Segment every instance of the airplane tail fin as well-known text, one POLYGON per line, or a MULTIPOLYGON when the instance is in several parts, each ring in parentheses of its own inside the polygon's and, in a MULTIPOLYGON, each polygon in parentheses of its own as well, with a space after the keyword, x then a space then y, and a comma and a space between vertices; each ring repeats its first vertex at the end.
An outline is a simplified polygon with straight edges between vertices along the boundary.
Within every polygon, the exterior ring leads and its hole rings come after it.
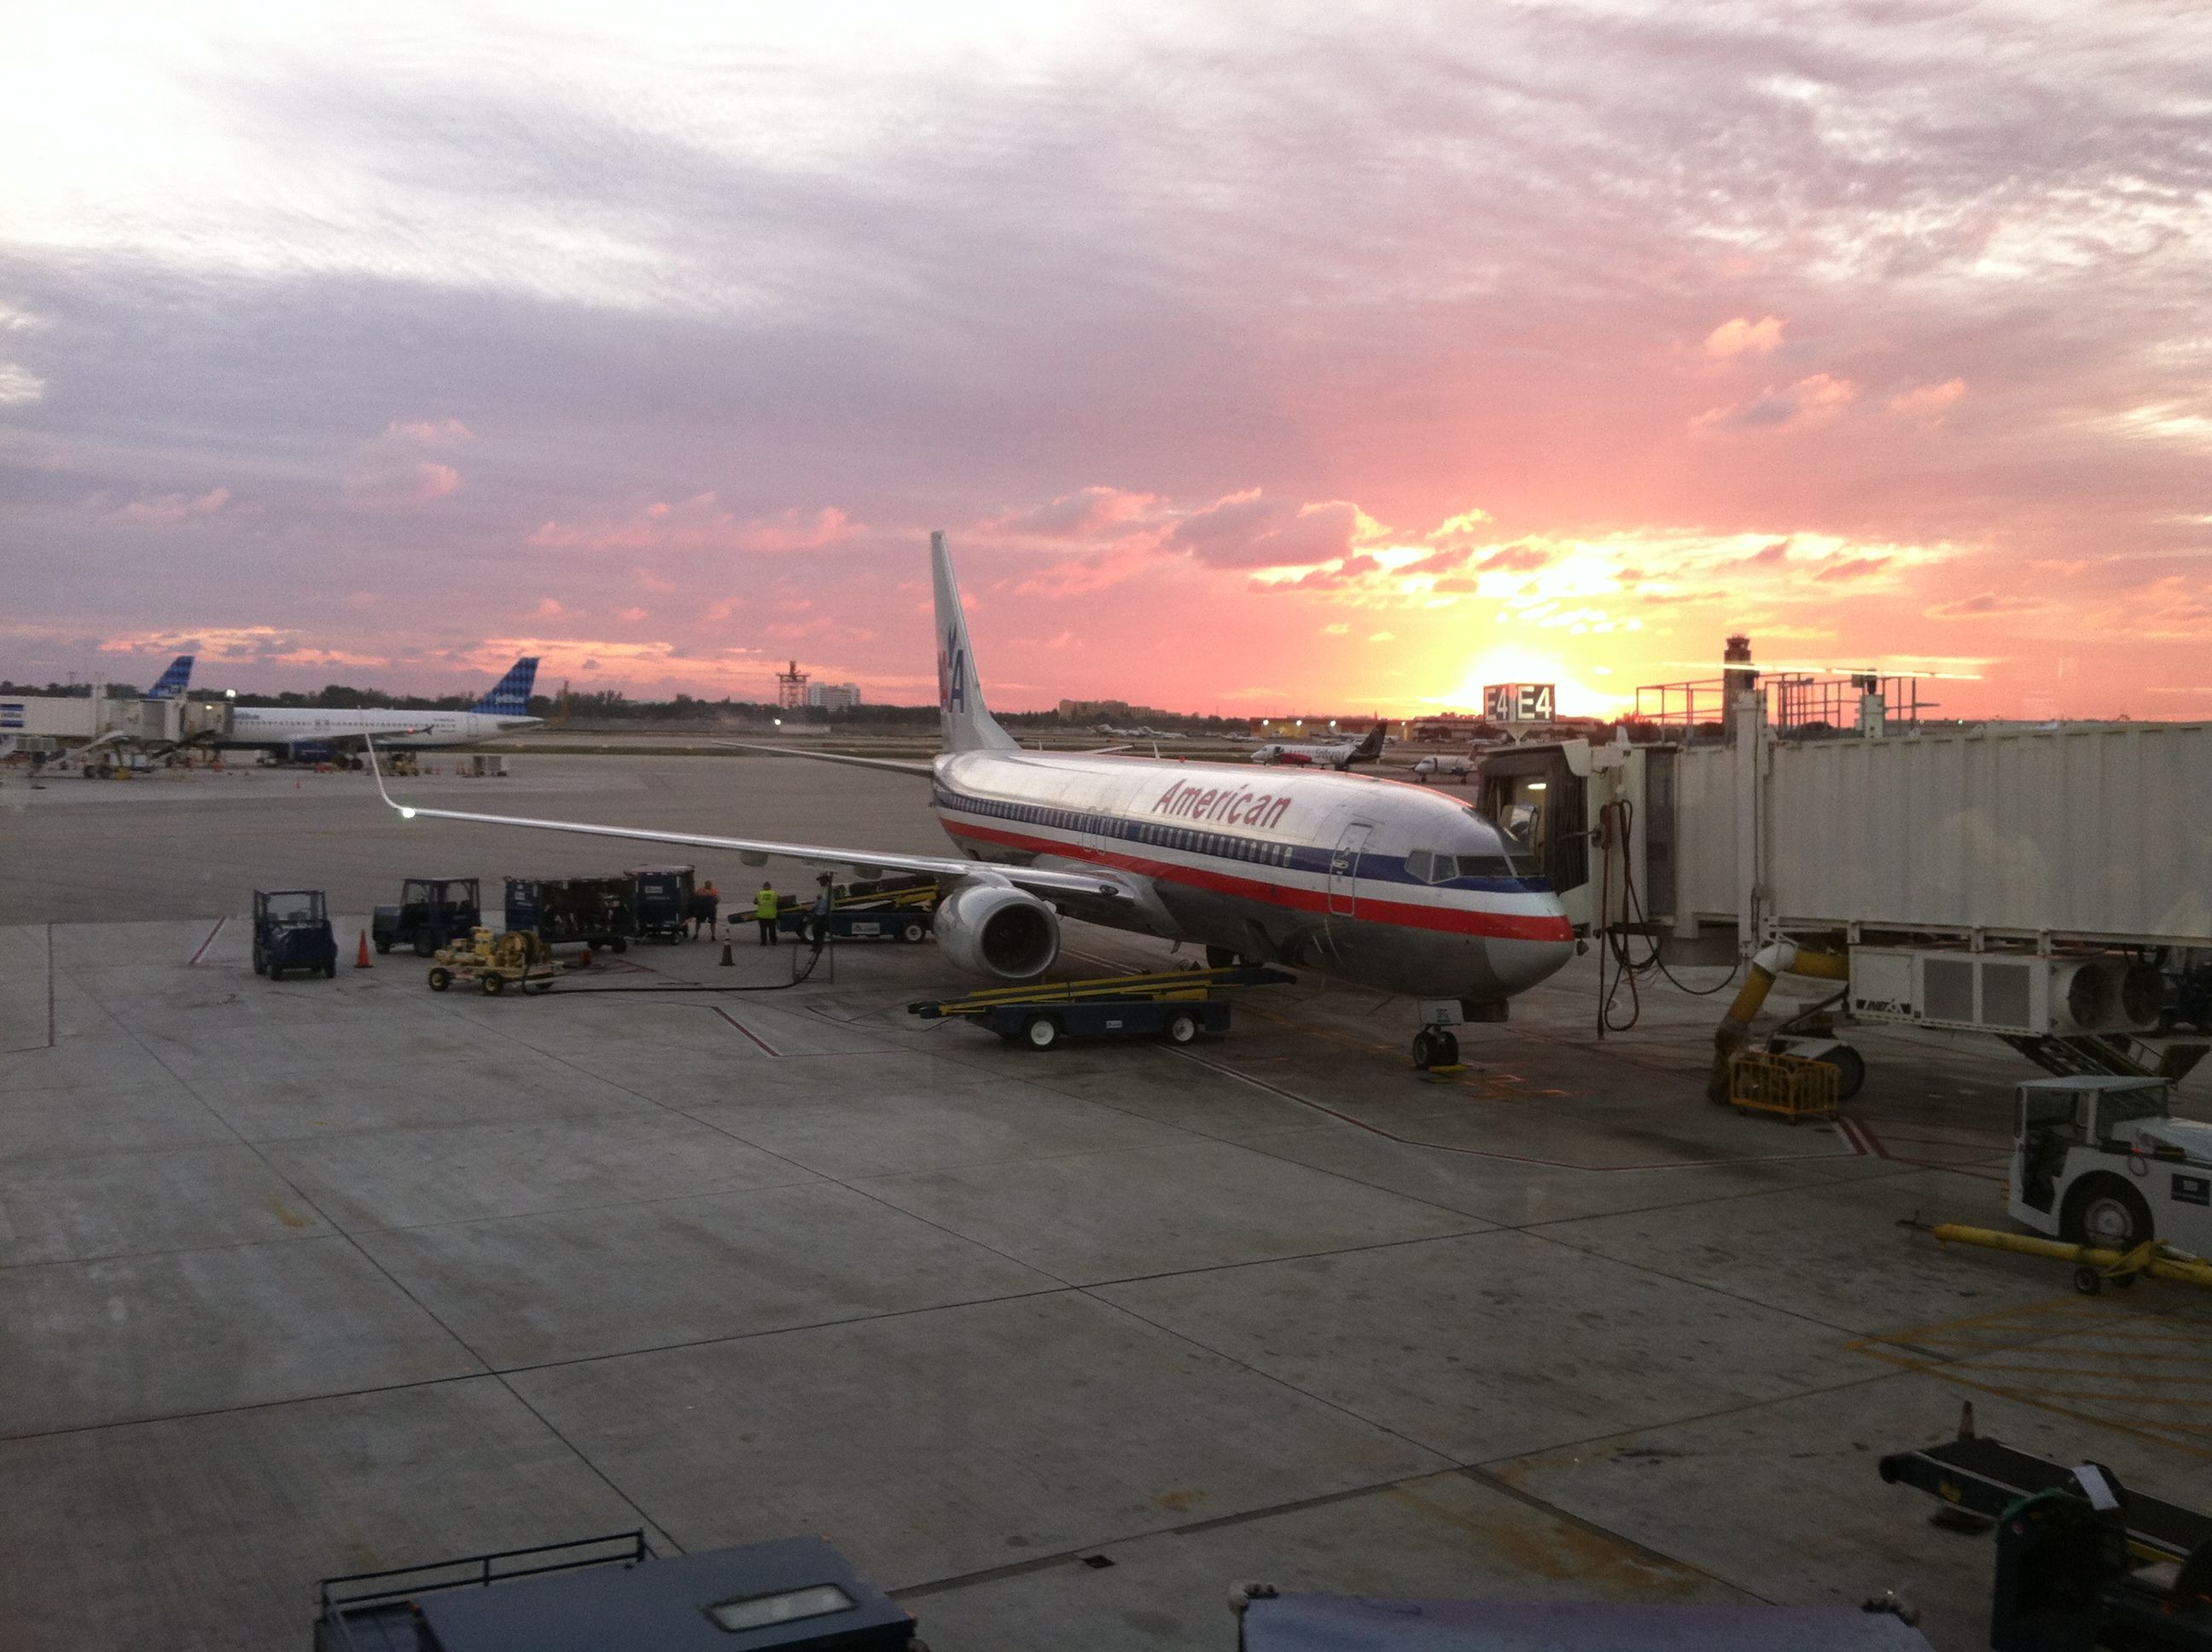
POLYGON ((528 715, 528 703, 534 684, 538 657, 523 656, 488 694, 470 708, 474 712, 509 716, 528 715))
POLYGON ((988 750, 1018 750, 1018 744, 992 717, 984 703, 963 605, 943 531, 931 535, 937 637, 941 724, 945 750, 954 753, 988 750))
POLYGON ((1372 762, 1380 757, 1384 746, 1387 731, 1387 720, 1378 719, 1374 726, 1349 756, 1348 762, 1372 762))
POLYGON ((179 697, 184 693, 189 683, 196 657, 188 653, 177 657, 144 696, 149 699, 167 699, 179 697))

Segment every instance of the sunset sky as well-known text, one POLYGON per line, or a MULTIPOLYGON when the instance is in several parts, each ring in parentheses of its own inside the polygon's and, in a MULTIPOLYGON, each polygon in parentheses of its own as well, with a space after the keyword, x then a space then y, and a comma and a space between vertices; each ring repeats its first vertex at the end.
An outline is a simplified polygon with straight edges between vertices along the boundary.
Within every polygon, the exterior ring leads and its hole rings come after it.
POLYGON ((197 649, 203 683, 477 689, 523 651, 546 656, 540 683, 760 698, 782 659, 894 701, 933 697, 927 533, 951 533, 988 692, 1012 708, 1078 695, 1224 713, 1466 706, 1485 681, 1558 680, 1567 712, 1611 712, 1633 684, 1711 675, 1729 630, 1749 631, 1765 663, 1941 669, 1945 709, 1975 714, 2212 717, 2212 16, 2203 4, 1025 5, 147 7, 15 3, 0 60, 0 677, 151 679, 172 653, 197 649))

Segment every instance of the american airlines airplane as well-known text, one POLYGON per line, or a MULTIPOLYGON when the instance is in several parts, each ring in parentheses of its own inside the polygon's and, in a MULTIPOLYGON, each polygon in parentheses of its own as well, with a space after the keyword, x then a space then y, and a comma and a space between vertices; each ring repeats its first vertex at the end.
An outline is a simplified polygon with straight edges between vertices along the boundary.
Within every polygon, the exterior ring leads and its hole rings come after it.
POLYGON ((535 656, 520 659, 495 688, 467 711, 415 711, 401 709, 338 709, 237 706, 231 710, 229 731, 214 742, 222 747, 286 750, 354 744, 373 736, 392 748, 411 749, 462 745, 541 726, 543 720, 526 714, 538 660, 535 656))
POLYGON ((1374 762, 1381 755, 1386 737, 1387 723, 1380 720, 1362 740, 1310 744, 1271 743, 1261 745, 1250 755, 1249 761, 1256 763, 1319 768, 1344 772, 1352 765, 1374 762))
MULTIPOLYGON (((1572 956, 1575 938, 1561 902, 1516 844, 1473 808, 1408 784, 1305 768, 1255 779, 1243 765, 1024 750, 986 709, 951 560, 941 533, 933 536, 943 753, 926 763, 801 751, 787 754, 911 774, 931 783, 934 809, 959 858, 478 814, 387 802, 404 816, 547 829, 732 852, 750 865, 778 857, 874 878, 890 872, 927 874, 946 885, 933 924, 945 956, 964 972, 1006 982, 1030 980, 1052 967, 1060 950, 1060 915, 1206 946, 1211 962, 1237 957, 1305 967, 1349 983, 1423 999, 1425 1018, 1502 1019, 1507 998, 1547 978, 1572 956)), ((1455 1057, 1456 1043, 1425 1026, 1414 1054, 1422 1064, 1455 1057)))

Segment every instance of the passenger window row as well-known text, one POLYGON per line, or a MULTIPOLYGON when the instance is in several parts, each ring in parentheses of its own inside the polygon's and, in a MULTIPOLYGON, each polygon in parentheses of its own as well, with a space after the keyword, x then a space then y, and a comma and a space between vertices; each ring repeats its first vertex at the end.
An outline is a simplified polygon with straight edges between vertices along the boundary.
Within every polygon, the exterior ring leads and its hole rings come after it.
POLYGON ((1270 865, 1286 866, 1291 863, 1291 848, 1286 845, 1152 823, 1137 823, 1132 827, 1112 818, 992 799, 963 799, 948 796, 943 799, 947 805, 993 817, 1013 820, 1091 835, 1122 835, 1148 845, 1270 865))

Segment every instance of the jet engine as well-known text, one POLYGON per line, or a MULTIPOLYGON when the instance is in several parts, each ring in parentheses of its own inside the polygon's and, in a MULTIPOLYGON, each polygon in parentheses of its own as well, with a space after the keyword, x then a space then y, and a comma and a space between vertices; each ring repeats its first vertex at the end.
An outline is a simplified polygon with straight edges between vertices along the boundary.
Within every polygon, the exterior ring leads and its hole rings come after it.
POLYGON ((957 967, 968 973, 1007 981, 1024 981, 1043 973, 1056 959, 1060 940, 1057 914, 1051 906, 1031 894, 1002 884, 969 882, 962 884, 936 906, 933 927, 940 949, 957 967))

